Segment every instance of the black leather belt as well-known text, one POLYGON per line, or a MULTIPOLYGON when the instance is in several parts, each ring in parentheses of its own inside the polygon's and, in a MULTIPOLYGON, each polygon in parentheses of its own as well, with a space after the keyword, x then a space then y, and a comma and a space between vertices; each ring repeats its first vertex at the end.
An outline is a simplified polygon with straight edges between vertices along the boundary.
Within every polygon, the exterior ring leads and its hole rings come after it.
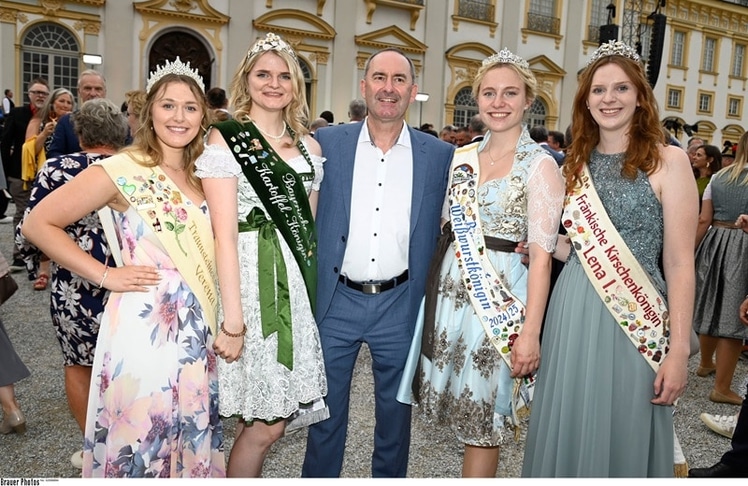
POLYGON ((361 292, 365 294, 379 294, 382 292, 392 289, 408 280, 408 270, 405 270, 403 273, 389 280, 377 282, 358 282, 350 280, 345 276, 340 274, 338 281, 353 289, 361 292))

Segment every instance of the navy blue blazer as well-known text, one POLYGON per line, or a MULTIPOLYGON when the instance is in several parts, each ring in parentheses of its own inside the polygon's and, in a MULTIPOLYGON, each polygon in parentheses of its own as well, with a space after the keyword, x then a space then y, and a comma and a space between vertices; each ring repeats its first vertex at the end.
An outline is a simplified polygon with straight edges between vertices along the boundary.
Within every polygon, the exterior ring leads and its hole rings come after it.
MULTIPOLYGON (((318 323, 326 316, 337 285, 345 252, 349 228, 355 153, 363 122, 358 122, 327 127, 316 131, 315 137, 320 143, 323 156, 327 159, 324 166, 325 173, 320 189, 316 218, 318 241, 318 275, 316 315, 318 323)), ((440 216, 446 192, 448 173, 454 149, 453 145, 444 142, 430 134, 408 127, 411 139, 413 155, 413 185, 411 203, 409 258, 409 322, 415 323, 420 303, 424 295, 428 267, 440 230, 440 216)))
POLYGON ((46 158, 56 157, 82 151, 78 139, 73 129, 71 118, 69 113, 60 117, 53 133, 49 148, 46 152, 46 158))

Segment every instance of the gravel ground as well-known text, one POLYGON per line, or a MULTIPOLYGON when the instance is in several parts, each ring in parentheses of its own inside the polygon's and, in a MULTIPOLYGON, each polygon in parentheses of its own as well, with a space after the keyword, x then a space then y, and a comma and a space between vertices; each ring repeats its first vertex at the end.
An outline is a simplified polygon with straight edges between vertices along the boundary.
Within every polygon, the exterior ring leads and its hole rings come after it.
MULTIPOLYGON (((16 385, 16 392, 27 420, 28 428, 26 435, 0 435, 0 477, 75 478, 81 473, 68 462, 71 454, 81 447, 81 435, 68 409, 65 395, 60 350, 49 317, 48 292, 34 291, 23 273, 15 273, 20 289, 0 310, 0 315, 18 352, 33 374, 16 385)), ((702 467, 714 464, 730 446, 729 440, 710 431, 699 419, 699 413, 733 414, 739 410, 738 406, 712 403, 708 399, 714 377, 700 378, 695 375, 699 356, 693 356, 689 363, 689 385, 677 408, 675 426, 687 461, 691 467, 702 467)), ((342 477, 361 478, 370 477, 370 462, 373 446, 373 384, 370 355, 364 346, 354 374, 347 450, 342 473, 342 477)), ((462 447, 448 430, 439 429, 422 422, 414 409, 413 433, 408 477, 421 478, 453 478, 461 475, 462 447)), ((299 476, 306 442, 306 431, 302 430, 280 440, 273 448, 266 461, 264 476, 274 478, 293 478, 299 476)), ((521 468, 523 444, 522 440, 508 444, 503 449, 497 477, 517 477, 521 468)), ((0 247, 6 256, 12 255, 11 224, 0 224, 0 247)), ((733 390, 745 393, 745 381, 748 374, 748 361, 741 360, 736 371, 733 390)), ((233 440, 234 420, 225 419, 227 454, 233 440)), ((12 214, 12 204, 6 214, 12 214)))

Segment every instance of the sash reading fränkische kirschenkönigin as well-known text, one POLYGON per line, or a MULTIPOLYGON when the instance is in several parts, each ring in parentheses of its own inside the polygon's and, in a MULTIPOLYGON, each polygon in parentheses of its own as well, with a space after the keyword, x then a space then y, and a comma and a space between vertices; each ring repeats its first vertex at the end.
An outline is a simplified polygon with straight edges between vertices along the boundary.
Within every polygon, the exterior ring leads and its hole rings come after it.
MULTIPOLYGON (((304 280, 311 307, 313 312, 316 295, 317 267, 316 229, 308 197, 303 181, 314 176, 313 164, 306 148, 300 140, 296 146, 310 166, 309 174, 300 175, 281 159, 251 121, 243 124, 234 119, 214 124, 225 140, 247 179, 263 203, 264 213, 260 208, 254 208, 248 216, 246 222, 239 222, 239 231, 258 231, 258 267, 261 316, 263 335, 265 339, 274 332, 278 333, 278 362, 293 370, 293 348, 290 297, 285 263, 275 229, 279 231, 293 254, 304 280), (271 220, 266 219, 264 212, 269 215, 271 220)), ((292 138, 294 133, 289 129, 292 138)))
MULTIPOLYGON (((482 232, 477 194, 480 167, 477 148, 457 149, 453 158, 448 196, 450 219, 454 236, 453 247, 464 284, 475 312, 489 339, 507 365, 511 367, 510 353, 513 342, 520 334, 525 318, 525 305, 510 292, 488 258, 484 236, 482 232)), ((528 416, 535 383, 535 373, 529 376, 515 379, 515 384, 512 396, 512 412, 515 425, 528 416)))
POLYGON ((665 301, 612 223, 594 187, 586 164, 581 174, 581 183, 566 195, 562 220, 588 278, 608 310, 639 352, 656 372, 669 349, 669 316, 665 301))
MULTIPOLYGON (((151 226, 155 235, 163 246, 182 277, 195 295, 203 310, 205 318, 213 336, 216 336, 217 310, 218 306, 217 297, 214 241, 210 221, 200 208, 189 202, 176 185, 158 166, 147 167, 137 162, 130 153, 126 152, 108 158, 99 162, 125 199, 137 212, 146 224, 151 226)), ((110 239, 110 243, 116 243, 117 239, 110 239)))

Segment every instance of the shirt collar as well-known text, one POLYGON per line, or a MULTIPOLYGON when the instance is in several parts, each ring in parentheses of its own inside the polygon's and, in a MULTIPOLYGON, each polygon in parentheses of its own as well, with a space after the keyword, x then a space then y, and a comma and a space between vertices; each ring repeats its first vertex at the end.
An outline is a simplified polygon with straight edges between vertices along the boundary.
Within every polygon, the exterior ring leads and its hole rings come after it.
MULTIPOLYGON (((410 133, 408 129, 407 124, 403 121, 402 129, 398 138, 395 145, 401 145, 408 148, 411 148, 411 140, 410 133)), ((372 139, 369 131, 368 130, 368 123, 367 125, 368 116, 364 119, 362 129, 359 136, 358 142, 360 143, 365 142, 373 145, 372 139)))

